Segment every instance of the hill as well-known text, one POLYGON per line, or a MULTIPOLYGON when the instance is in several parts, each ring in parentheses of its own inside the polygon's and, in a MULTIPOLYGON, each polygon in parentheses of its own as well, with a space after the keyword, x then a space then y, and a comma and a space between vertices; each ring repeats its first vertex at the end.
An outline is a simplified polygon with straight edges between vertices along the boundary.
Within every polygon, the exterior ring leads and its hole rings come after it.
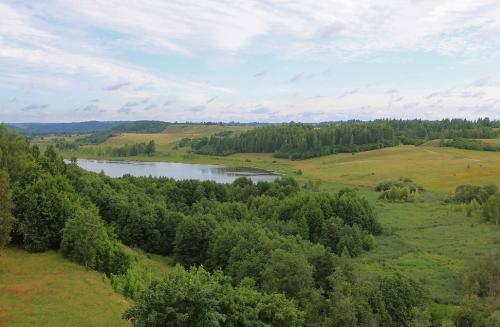
POLYGON ((91 270, 87 270, 82 266, 69 261, 53 251, 42 253, 31 253, 15 248, 5 248, 0 255, 0 326, 128 326, 127 322, 121 319, 122 312, 130 305, 131 301, 113 291, 109 282, 103 279, 103 275, 91 270))
POLYGON ((91 133, 110 129, 118 125, 125 123, 124 121, 88 121, 86 122, 58 123, 11 123, 7 124, 10 128, 26 135, 36 135, 59 134, 91 133))

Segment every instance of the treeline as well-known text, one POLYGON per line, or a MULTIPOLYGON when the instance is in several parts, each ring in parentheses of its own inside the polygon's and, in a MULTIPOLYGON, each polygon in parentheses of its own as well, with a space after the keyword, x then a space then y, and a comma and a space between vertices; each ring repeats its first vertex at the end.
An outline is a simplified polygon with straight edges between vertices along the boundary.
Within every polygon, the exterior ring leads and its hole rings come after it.
POLYGON ((156 146, 154 140, 150 140, 147 144, 143 142, 131 144, 126 144, 120 147, 114 148, 111 149, 111 156, 121 157, 136 156, 143 155, 152 156, 156 151, 156 146))
POLYGON ((259 127, 238 135, 215 135, 198 139, 192 141, 191 146, 195 153, 214 155, 226 155, 234 153, 274 153, 275 156, 293 159, 302 159, 343 152, 355 152, 371 150, 401 144, 420 144, 429 140, 443 138, 494 138, 498 133, 492 128, 498 125, 498 121, 491 121, 487 118, 474 121, 470 121, 458 119, 437 121, 411 120, 377 120, 369 122, 361 122, 357 121, 340 123, 324 124, 300 124, 294 123, 259 127))
POLYGON ((54 140, 54 143, 56 148, 61 151, 68 151, 72 152, 73 151, 77 151, 79 147, 79 144, 75 141, 70 141, 63 138, 58 138, 54 140))
POLYGON ((462 149, 482 151, 494 151, 492 152, 500 151, 500 146, 492 144, 487 143, 483 141, 474 139, 457 138, 455 139, 447 140, 443 140, 440 142, 440 146, 448 147, 452 147, 462 149))
POLYGON ((87 121, 85 122, 59 123, 11 123, 7 124, 8 127, 23 134, 31 136, 36 135, 60 135, 67 134, 90 133, 107 130, 121 124, 126 123, 123 121, 87 121))

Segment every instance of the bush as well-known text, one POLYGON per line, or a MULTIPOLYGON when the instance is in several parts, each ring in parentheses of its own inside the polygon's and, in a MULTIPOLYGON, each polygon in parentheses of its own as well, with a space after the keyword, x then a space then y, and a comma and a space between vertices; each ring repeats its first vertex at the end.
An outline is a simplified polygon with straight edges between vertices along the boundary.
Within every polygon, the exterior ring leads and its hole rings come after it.
POLYGON ((131 265, 129 269, 123 274, 117 274, 119 275, 111 274, 111 282, 112 286, 115 291, 119 292, 125 296, 134 299, 138 299, 141 294, 150 287, 153 281, 153 273, 149 268, 139 264, 140 263, 136 263, 131 265))
POLYGON ((391 189, 392 187, 401 188, 407 187, 411 191, 409 192, 413 193, 417 191, 415 190, 424 191, 424 188, 420 185, 414 182, 409 178, 405 178, 401 177, 399 180, 393 181, 392 180, 384 181, 378 184, 374 189, 378 192, 387 191, 391 189))
POLYGON ((81 208, 76 212, 75 216, 67 221, 64 230, 60 250, 64 256, 83 265, 88 268, 103 272, 107 274, 121 274, 128 270, 130 263, 130 258, 123 250, 118 242, 110 236, 95 207, 92 205, 88 208, 81 208))
POLYGON ((303 325, 303 313, 298 310, 293 302, 278 294, 265 294, 244 286, 233 287, 229 278, 224 276, 222 272, 209 273, 202 268, 191 268, 188 272, 178 266, 167 274, 162 281, 154 281, 148 289, 139 295, 134 305, 125 312, 123 317, 131 321, 133 326, 191 326, 195 327, 238 326, 273 326, 294 327, 303 325))
POLYGON ((23 189, 19 187, 15 188, 13 199, 15 204, 14 214, 17 220, 15 227, 15 232, 22 243, 22 246, 29 251, 38 252, 59 248, 62 236, 62 231, 64 227, 66 220, 74 217, 76 211, 75 202, 77 202, 77 197, 65 178, 59 175, 55 177, 45 174, 41 174, 34 183, 23 189))
POLYGON ((494 185, 487 185, 483 187, 475 185, 470 185, 461 185, 456 188, 455 193, 451 199, 452 201, 460 203, 469 203, 474 199, 481 204, 487 201, 489 197, 498 192, 498 188, 494 185))
POLYGON ((6 244, 10 241, 10 234, 11 230, 14 220, 11 212, 13 205, 11 198, 11 194, 9 182, 9 176, 7 172, 3 170, 0 170, 0 249, 6 244))

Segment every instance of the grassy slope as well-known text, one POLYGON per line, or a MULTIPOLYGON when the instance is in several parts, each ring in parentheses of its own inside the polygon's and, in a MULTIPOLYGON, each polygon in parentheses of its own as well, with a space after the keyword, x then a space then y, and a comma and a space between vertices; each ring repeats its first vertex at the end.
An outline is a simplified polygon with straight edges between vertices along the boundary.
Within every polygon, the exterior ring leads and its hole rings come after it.
POLYGON ((155 140, 155 142, 159 151, 169 150, 171 148, 183 138, 197 138, 212 135, 224 131, 232 131, 238 133, 246 131, 254 127, 251 126, 232 126, 210 125, 171 125, 166 127, 165 131, 161 133, 124 133, 113 137, 107 140, 103 145, 119 146, 127 143, 146 142, 150 140, 155 140))
MULTIPOLYGON (((121 318, 123 311, 131 304, 131 300, 125 298, 113 290, 108 279, 101 274, 94 271, 88 271, 83 267, 64 258, 56 252, 52 251, 41 253, 29 253, 23 250, 15 248, 6 248, 0 255, 0 327, 9 326, 129 326, 127 322, 121 318)), ((145 254, 140 251, 127 248, 129 253, 137 259, 140 265, 147 266, 156 278, 161 278, 170 268, 169 258, 156 255, 145 254)))
POLYGON ((87 271, 84 267, 66 260, 57 253, 52 251, 44 253, 31 254, 22 250, 7 247, 0 255, 0 326, 123 326, 129 324, 120 318, 122 313, 131 303, 113 291, 108 281, 104 280, 102 275, 93 271, 87 271))

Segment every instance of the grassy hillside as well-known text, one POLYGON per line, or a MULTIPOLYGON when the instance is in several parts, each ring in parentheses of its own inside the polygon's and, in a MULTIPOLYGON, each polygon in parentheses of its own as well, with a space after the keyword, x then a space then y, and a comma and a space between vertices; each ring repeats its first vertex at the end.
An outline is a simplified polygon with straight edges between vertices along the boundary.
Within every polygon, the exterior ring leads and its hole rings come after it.
POLYGON ((341 154, 290 163, 297 169, 301 169, 306 177, 330 181, 338 181, 349 184, 372 186, 383 180, 392 179, 402 176, 411 178, 429 190, 440 192, 452 192, 456 186, 463 184, 482 184, 493 183, 500 184, 500 154, 491 152, 474 151, 450 148, 440 148, 424 146, 417 147, 413 146, 400 146, 359 153, 355 155, 347 154, 341 154))
POLYGON ((12 248, 7 248, 0 253, 0 326, 127 326, 127 322, 121 319, 121 315, 131 302, 112 290, 108 281, 103 280, 103 275, 93 271, 88 271, 80 265, 69 261, 53 251, 42 253, 31 254, 23 250, 12 248))
POLYGON ((168 150, 174 146, 183 138, 195 138, 213 135, 213 134, 225 131, 232 131, 238 133, 246 131, 254 127, 251 126, 238 126, 216 125, 168 125, 162 133, 122 133, 107 140, 103 145, 121 146, 128 143, 145 142, 150 140, 154 140, 159 150, 168 150))
POLYGON ((89 121, 85 122, 63 123, 16 123, 8 124, 9 127, 22 133, 28 135, 60 134, 75 133, 88 133, 107 130, 114 127, 126 123, 123 121, 89 121))

